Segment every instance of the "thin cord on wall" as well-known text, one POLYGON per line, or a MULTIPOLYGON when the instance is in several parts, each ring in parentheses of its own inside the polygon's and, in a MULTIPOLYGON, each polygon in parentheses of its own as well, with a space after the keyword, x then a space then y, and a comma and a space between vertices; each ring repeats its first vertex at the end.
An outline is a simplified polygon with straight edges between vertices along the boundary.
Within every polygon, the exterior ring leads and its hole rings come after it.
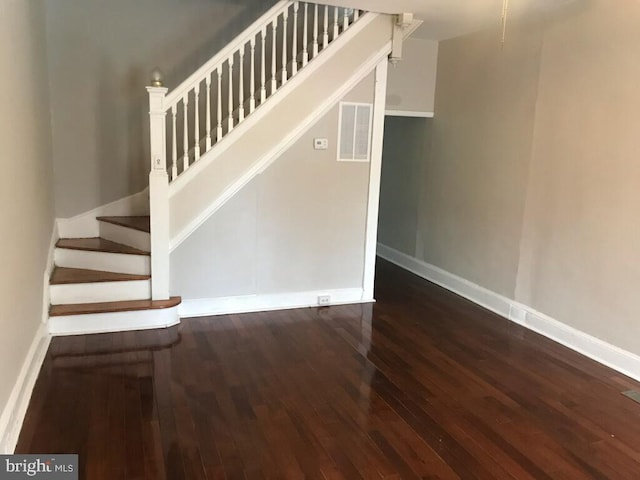
POLYGON ((504 49, 505 40, 506 36, 506 30, 507 18, 508 14, 509 0, 503 0, 503 4, 501 20, 502 31, 501 44, 501 48, 504 49))

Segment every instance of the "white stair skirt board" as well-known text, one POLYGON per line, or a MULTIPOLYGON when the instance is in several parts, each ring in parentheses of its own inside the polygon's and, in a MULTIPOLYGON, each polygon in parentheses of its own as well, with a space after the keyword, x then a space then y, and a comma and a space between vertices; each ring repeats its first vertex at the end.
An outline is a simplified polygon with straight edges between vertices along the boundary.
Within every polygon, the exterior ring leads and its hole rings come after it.
POLYGON ((0 454, 10 454, 14 452, 33 389, 47 351, 51 337, 47 334, 47 324, 41 323, 35 335, 3 411, 0 416, 0 454))
POLYGON ((619 372, 640 382, 640 356, 636 355, 567 325, 530 307, 510 299, 432 265, 379 243, 377 252, 379 256, 413 273, 457 294, 526 328, 542 335, 619 372))
POLYGON ((178 305, 172 308, 117 312, 49 317, 49 334, 56 336, 89 334, 151 329, 171 327, 181 322, 178 313, 178 305))
POLYGON ((123 254, 106 252, 88 251, 60 248, 56 248, 54 256, 56 265, 61 267, 86 269, 122 273, 144 275, 150 275, 150 257, 147 255, 123 254))
POLYGON ((349 288, 345 289, 312 291, 280 294, 253 295, 184 300, 179 306, 180 318, 243 313, 313 307, 319 307, 318 296, 330 296, 329 306, 359 303, 370 303, 374 300, 363 298, 363 288, 349 288))
POLYGON ((149 194, 148 187, 142 191, 132 195, 96 208, 92 210, 70 218, 58 218, 56 222, 60 238, 87 238, 99 236, 99 223, 96 217, 109 216, 136 216, 149 214, 149 194))
POLYGON ((151 291, 150 280, 131 280, 129 281, 120 281, 66 284, 50 285, 50 291, 51 305, 106 302, 134 300, 143 300, 150 299, 151 291))
POLYGON ((126 227, 102 221, 101 220, 99 228, 99 236, 107 240, 122 244, 145 251, 150 251, 151 249, 150 234, 149 233, 126 227))

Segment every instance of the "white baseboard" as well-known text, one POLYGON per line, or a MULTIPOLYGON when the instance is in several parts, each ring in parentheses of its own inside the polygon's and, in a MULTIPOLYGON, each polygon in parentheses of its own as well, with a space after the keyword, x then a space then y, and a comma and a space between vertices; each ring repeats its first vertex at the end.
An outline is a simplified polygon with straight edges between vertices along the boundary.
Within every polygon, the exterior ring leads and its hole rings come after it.
POLYGON ((0 454, 10 454, 14 452, 31 397, 32 392, 49 345, 50 339, 46 324, 40 324, 21 368, 16 382, 12 390, 6 405, 0 417, 0 454))
POLYGON ((377 255, 419 276, 428 280, 472 301, 477 304, 506 318, 509 318, 510 307, 513 301, 505 297, 480 286, 437 267, 403 253, 390 247, 378 243, 377 255))
POLYGON ((336 305, 373 302, 373 299, 363 298, 363 288, 348 288, 333 290, 311 291, 293 293, 237 296, 200 299, 183 300, 179 307, 180 318, 242 313, 312 307, 318 307, 318 295, 329 295, 331 299, 329 305, 336 305))
POLYGON ((377 252, 379 256, 413 273, 455 293, 524 327, 542 335, 594 360, 636 380, 640 381, 640 357, 563 323, 530 307, 491 291, 446 271, 379 243, 377 252))
POLYGON ((149 210, 148 188, 140 192, 96 208, 92 210, 70 218, 57 218, 58 233, 60 238, 87 238, 99 236, 99 226, 96 217, 103 216, 118 216, 149 215, 149 210))

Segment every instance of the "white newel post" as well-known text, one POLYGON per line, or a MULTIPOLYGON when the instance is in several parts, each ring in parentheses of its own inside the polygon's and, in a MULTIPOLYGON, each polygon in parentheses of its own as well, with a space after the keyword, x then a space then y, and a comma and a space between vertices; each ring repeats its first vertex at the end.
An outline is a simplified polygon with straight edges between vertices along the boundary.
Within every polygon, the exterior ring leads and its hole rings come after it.
POLYGON ((166 156, 165 119, 166 113, 164 101, 168 89, 162 86, 162 80, 159 72, 154 70, 152 86, 147 87, 149 97, 151 169, 149 179, 150 214, 151 218, 151 287, 153 300, 163 300, 169 298, 169 190, 168 177, 166 169, 166 156))

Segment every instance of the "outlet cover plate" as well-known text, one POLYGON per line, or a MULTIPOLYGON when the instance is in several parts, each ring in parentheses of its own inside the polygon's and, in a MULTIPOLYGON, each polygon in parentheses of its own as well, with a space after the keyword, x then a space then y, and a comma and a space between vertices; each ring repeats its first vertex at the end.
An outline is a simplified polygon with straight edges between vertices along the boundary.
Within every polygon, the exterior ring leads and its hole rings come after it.
POLYGON ((331 299, 330 295, 318 295, 318 305, 321 306, 326 306, 330 305, 331 299))

